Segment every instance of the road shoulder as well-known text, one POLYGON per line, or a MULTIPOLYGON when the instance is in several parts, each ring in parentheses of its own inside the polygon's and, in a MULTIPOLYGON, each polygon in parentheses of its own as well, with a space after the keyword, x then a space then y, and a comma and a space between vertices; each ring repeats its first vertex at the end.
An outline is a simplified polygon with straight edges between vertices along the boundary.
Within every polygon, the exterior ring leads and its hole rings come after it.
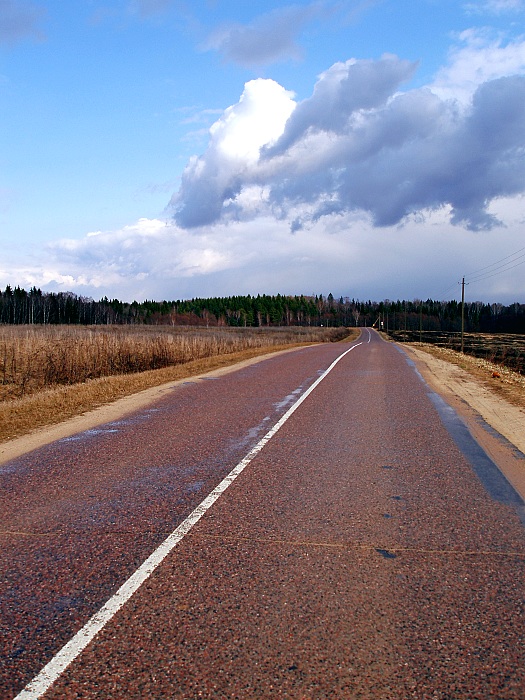
POLYGON ((415 363, 418 370, 431 389, 440 395, 461 417, 474 437, 500 469, 518 492, 525 500, 525 410, 510 403, 497 395, 466 371, 454 364, 438 358, 413 346, 402 345, 403 349, 415 363))

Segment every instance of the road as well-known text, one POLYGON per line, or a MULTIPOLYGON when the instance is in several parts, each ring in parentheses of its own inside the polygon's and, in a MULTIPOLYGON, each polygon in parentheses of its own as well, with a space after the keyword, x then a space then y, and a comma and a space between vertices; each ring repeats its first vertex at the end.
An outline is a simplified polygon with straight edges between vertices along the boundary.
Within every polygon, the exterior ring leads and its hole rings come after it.
POLYGON ((525 697, 524 607, 525 591, 525 533, 523 504, 451 412, 428 388, 404 352, 367 329, 356 343, 315 346, 279 355, 218 378, 186 382, 146 409, 114 422, 52 444, 0 466, 1 535, 0 620, 4 649, 0 670, 0 698, 30 698, 232 698, 501 699, 525 697), (108 599, 113 612, 98 613, 108 599), (102 621, 95 635, 92 616, 102 621), (142 565, 152 553, 156 563, 142 565))

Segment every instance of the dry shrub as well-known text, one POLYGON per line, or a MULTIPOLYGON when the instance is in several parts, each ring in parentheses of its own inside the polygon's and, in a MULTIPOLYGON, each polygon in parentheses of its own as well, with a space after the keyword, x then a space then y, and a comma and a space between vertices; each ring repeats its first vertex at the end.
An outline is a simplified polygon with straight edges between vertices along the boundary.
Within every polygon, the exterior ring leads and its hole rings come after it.
POLYGON ((133 374, 185 364, 194 360, 230 354, 256 348, 270 348, 280 345, 336 340, 346 335, 346 329, 306 328, 267 329, 195 328, 176 329, 163 327, 127 326, 88 327, 52 326, 1 326, 0 334, 0 399, 18 398, 38 392, 49 387, 78 384, 104 377, 133 374))

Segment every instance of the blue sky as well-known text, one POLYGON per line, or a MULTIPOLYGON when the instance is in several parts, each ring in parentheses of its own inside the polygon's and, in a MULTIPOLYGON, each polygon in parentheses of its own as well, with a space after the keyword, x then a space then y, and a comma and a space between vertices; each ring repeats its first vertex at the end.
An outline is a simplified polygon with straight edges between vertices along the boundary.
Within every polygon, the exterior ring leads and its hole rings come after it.
POLYGON ((525 80, 525 2, 518 0, 449 1, 445 0, 344 0, 286 3, 209 0, 0 0, 0 229, 2 237, 0 283, 118 299, 169 299, 251 293, 332 294, 365 299, 458 298, 461 276, 472 281, 466 294, 475 300, 525 303, 525 80))

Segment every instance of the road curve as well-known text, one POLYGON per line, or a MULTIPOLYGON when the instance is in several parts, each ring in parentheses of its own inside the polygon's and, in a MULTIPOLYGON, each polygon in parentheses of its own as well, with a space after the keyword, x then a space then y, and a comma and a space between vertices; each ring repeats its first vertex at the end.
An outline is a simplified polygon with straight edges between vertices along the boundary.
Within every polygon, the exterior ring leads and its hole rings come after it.
POLYGON ((0 697, 13 698, 60 650, 134 571, 258 443, 339 356, 353 347, 328 373, 130 599, 48 689, 25 697, 66 698, 471 698, 523 698, 525 694, 524 612, 525 584, 525 530, 519 516, 524 506, 450 413, 429 390, 403 352, 367 329, 358 343, 317 346, 269 359, 215 380, 188 382, 138 414, 46 447, 0 467, 3 559, 0 583, 0 621, 5 649, 0 674, 0 697))

